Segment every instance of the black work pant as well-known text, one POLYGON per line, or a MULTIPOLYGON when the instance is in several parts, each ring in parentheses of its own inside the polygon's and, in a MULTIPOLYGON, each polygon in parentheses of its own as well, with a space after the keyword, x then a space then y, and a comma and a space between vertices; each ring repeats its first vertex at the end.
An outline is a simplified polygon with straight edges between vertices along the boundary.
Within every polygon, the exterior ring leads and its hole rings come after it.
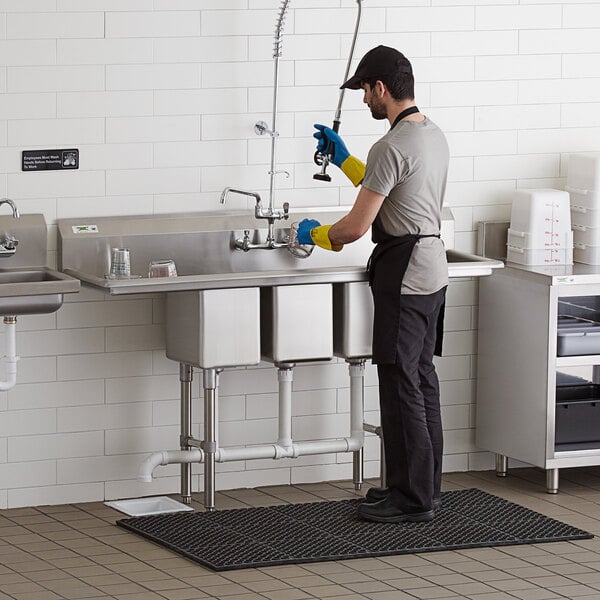
POLYGON ((443 438, 440 409, 439 383, 433 362, 434 349, 436 344, 438 314, 445 299, 446 287, 431 295, 400 295, 396 364, 377 364, 379 383, 381 422, 384 442, 387 482, 392 503, 408 512, 417 512, 431 509, 434 498, 440 498, 443 448, 443 438))

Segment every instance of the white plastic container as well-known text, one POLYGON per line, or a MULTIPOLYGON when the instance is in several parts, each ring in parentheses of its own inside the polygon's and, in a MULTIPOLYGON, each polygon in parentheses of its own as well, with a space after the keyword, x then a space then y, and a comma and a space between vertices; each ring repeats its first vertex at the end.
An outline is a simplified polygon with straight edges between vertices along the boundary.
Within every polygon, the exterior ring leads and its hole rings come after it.
POLYGON ((595 209, 600 209, 600 191, 593 191, 581 189, 576 189, 566 185, 566 189, 569 193, 571 206, 595 209))
POLYGON ((557 233, 550 231, 545 231, 540 228, 532 232, 523 232, 508 228, 507 236, 507 245, 510 246, 525 249, 537 249, 554 248, 558 249, 572 247, 574 239, 572 230, 564 232, 557 233))
POLYGON ((600 246, 600 227, 594 227, 572 224, 573 232, 573 239, 574 243, 595 246, 600 246))
POLYGON ((575 262, 593 265, 600 265, 600 245, 595 246, 582 244, 575 244, 573 252, 575 262))
POLYGON ((548 189, 523 189, 515 191, 512 204, 510 228, 517 231, 531 233, 534 237, 542 236, 548 231, 558 234, 563 234, 571 230, 570 200, 568 192, 560 190, 548 189))
MULTIPOLYGON (((600 153, 580 153, 576 154, 571 154, 569 158, 566 189, 569 193, 573 193, 585 195, 594 194, 600 191, 600 153)), ((582 206, 590 206, 587 203, 582 206)))
POLYGON ((570 212, 572 225, 575 225, 593 228, 600 228, 600 207, 596 209, 576 206, 571 204, 570 212))
POLYGON ((569 265, 573 263, 573 247, 558 249, 552 249, 520 248, 511 246, 507 246, 507 261, 530 266, 569 265))

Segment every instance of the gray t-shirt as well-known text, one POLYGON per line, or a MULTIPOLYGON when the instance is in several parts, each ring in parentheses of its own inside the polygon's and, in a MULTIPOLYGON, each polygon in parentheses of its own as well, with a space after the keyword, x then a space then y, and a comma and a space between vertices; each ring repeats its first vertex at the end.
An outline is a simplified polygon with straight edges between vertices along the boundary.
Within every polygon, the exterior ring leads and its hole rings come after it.
MULTIPOLYGON (((449 150, 445 136, 433 122, 425 117, 424 121, 401 121, 372 146, 367 159, 365 178, 362 183, 363 187, 386 197, 373 225, 392 237, 409 234, 439 234, 441 226, 441 213, 446 184, 449 158, 449 150)), ((402 283, 401 294, 423 295, 437 292, 448 283, 448 270, 444 245, 440 239, 433 237, 420 239, 415 246, 402 283)))

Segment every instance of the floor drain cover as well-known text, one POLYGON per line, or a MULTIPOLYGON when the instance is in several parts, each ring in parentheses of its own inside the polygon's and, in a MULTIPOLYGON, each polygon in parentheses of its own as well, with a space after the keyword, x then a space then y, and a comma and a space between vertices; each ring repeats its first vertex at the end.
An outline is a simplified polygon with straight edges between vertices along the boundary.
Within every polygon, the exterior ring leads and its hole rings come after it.
POLYGON ((117 524, 217 571, 273 565, 335 560, 479 547, 535 543, 593 538, 592 534, 540 514, 524 507, 476 489, 443 492, 442 507, 432 522, 393 524, 371 523, 357 518, 355 511, 361 499, 205 512, 176 513, 120 519, 117 524))

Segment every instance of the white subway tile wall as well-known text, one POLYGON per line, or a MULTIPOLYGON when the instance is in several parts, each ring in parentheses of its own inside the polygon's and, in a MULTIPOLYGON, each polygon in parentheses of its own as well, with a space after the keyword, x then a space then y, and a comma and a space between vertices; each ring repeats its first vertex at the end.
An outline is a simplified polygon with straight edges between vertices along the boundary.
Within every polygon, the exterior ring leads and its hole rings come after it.
MULTIPOLYGON (((43 212, 48 222, 50 262, 56 262, 56 219, 65 218, 216 210, 221 189, 228 185, 266 192, 269 185, 270 142, 253 134, 254 123, 272 116, 273 38, 279 2, 271 0, 0 0, 0 195, 14 198, 23 213, 43 212), (81 168, 70 172, 24 173, 20 171, 22 149, 79 147, 81 168)), ((518 187, 564 187, 569 152, 600 151, 600 2, 548 0, 370 0, 365 2, 356 58, 379 43, 397 46, 414 62, 418 105, 447 132, 452 157, 446 203, 454 212, 457 249, 473 252, 477 221, 509 218, 511 193, 518 187)), ((148 452, 178 447, 179 401, 178 366, 164 356, 164 298, 160 295, 114 299, 86 286, 55 314, 18 319, 19 384, 0 398, 0 508, 40 504, 91 501, 178 491, 178 466, 158 467, 152 485, 135 481, 139 464, 148 452)), ((312 123, 332 121, 357 11, 354 0, 292 0, 285 25, 280 70, 278 166, 291 174, 276 181, 276 202, 298 207, 351 205, 356 192, 334 168, 330 185, 314 181, 312 123)), ((478 292, 477 280, 459 279, 449 286, 444 358, 438 359, 446 440, 444 466, 446 470, 491 469, 494 457, 474 446, 474 425, 478 292)), ((269 442, 277 436, 277 380, 274 366, 263 363, 255 367, 224 370, 220 377, 220 440, 224 445, 269 442)), ((336 360, 299 366, 294 372, 293 435, 298 439, 347 435, 350 385, 346 363, 336 360)), ((350 478, 351 456, 340 454, 271 461, 244 461, 218 465, 217 486, 226 488, 350 478)), ((386 125, 372 120, 359 92, 346 92, 341 131, 354 153, 364 157, 386 125)), ((376 369, 366 366, 365 403, 368 422, 379 422, 376 369)), ((374 435, 367 435, 364 472, 371 477, 379 474, 379 442, 374 435)), ((202 437, 201 372, 193 380, 193 431, 202 437)), ((245 197, 230 198, 228 208, 252 208, 245 197)), ((193 489, 202 489, 202 465, 194 465, 193 489)))

